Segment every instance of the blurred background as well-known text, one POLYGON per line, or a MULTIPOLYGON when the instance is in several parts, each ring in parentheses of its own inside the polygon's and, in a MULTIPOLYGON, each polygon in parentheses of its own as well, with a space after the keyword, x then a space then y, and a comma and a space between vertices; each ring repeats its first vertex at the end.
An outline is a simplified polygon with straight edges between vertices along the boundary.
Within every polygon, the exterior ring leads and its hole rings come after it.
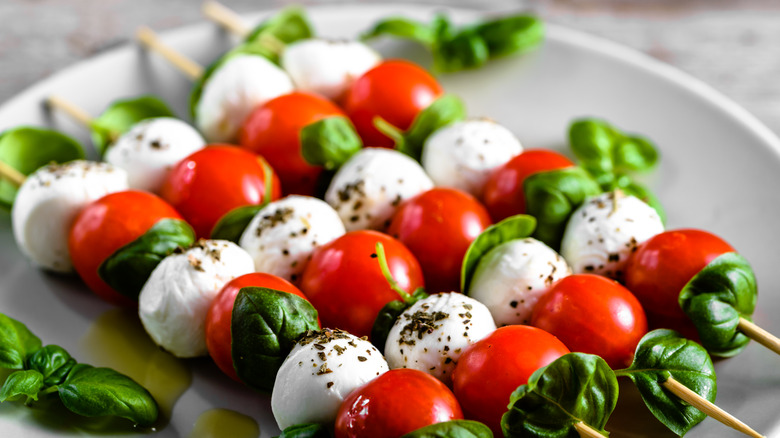
MULTIPOLYGON (((487 13, 527 10, 534 10, 547 21, 595 34, 631 47, 678 68, 707 83, 744 107, 770 127, 775 133, 780 134, 780 0, 437 0, 424 3, 483 10, 487 13)), ((33 83, 80 60, 127 41, 138 26, 144 24, 161 31, 203 21, 199 0, 0 0, 0 102, 4 102, 33 83)), ((222 0, 224 4, 240 13, 278 7, 293 3, 308 5, 343 3, 334 1, 222 0)))

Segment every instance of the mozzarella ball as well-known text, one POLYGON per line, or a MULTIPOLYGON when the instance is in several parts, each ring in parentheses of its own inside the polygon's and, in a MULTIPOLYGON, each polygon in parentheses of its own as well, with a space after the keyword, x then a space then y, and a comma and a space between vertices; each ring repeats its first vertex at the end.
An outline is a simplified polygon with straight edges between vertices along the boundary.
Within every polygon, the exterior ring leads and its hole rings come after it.
POLYGON ((101 163, 82 160, 77 160, 62 164, 53 164, 42 167, 29 176, 19 188, 12 210, 12 225, 14 237, 21 252, 35 263, 48 270, 59 272, 69 272, 73 270, 68 247, 68 241, 71 225, 80 211, 90 203, 108 194, 128 189, 128 177, 125 171, 107 163, 101 163))
POLYGON ((406 155, 394 150, 379 148, 365 148, 353 156, 338 170, 326 192, 325 199, 338 213, 348 231, 371 229, 381 230, 387 227, 392 216, 403 201, 432 188, 434 184, 418 163, 406 155))
POLYGON ((452 372, 462 352, 469 346, 485 337, 497 328, 487 307, 476 300, 459 293, 454 292, 433 295, 419 301, 405 311, 397 318, 388 335, 384 352, 390 369, 403 368, 411 368, 430 374, 446 384, 450 385, 452 372))
POLYGON ((517 138, 506 128, 492 121, 483 119, 472 119, 451 124, 436 131, 426 140, 423 150, 421 162, 425 170, 437 186, 453 187, 469 193, 476 197, 480 197, 487 180, 495 169, 522 152, 523 148, 517 138))
POLYGON ((205 146, 205 141, 197 131, 187 123, 175 118, 163 117, 143 120, 136 124, 108 148, 104 160, 128 172, 129 186, 134 189, 152 192, 157 192, 167 174, 179 161, 205 146))
POLYGON ((321 331, 309 333, 297 343, 279 369, 275 382, 271 399, 272 412, 280 429, 284 429, 292 425, 304 423, 333 423, 342 402, 352 391, 388 371, 388 365, 378 350, 369 342, 343 331, 325 329, 321 331))
POLYGON ((626 260, 638 245, 651 237, 664 231, 663 223, 655 210, 647 204, 633 196, 626 196, 619 192, 610 192, 598 196, 587 201, 573 213, 566 227, 561 244, 561 254, 568 262, 574 273, 592 273, 606 276, 619 281, 623 279, 623 270, 626 260))
POLYGON ((204 86, 197 105, 196 118, 196 125, 209 142, 234 142, 240 128, 247 117, 254 109, 271 99, 293 91, 294 87, 288 75, 265 57, 253 55, 237 55, 230 58, 209 77, 204 86))
POLYGON ((381 56, 367 45, 359 41, 343 40, 308 39, 299 41, 287 46, 281 57, 281 66, 290 76, 297 89, 317 93, 331 100, 339 100, 356 79, 375 66, 381 61, 381 56))
POLYGON ((139 315, 145 329, 155 343, 178 357, 186 358, 206 355, 205 321, 207 312, 212 301, 225 284, 236 277, 253 272, 254 265, 251 256, 232 242, 220 240, 200 240, 195 246, 182 252, 173 254, 163 259, 154 270, 139 294, 139 315))
POLYGON ((510 240, 492 249, 480 259, 470 284, 468 295, 484 304, 489 310, 498 326, 529 323, 533 309, 537 301, 556 281, 569 275, 571 271, 564 258, 545 244, 532 238, 510 240))
POLYGON ((240 238, 240 245, 254 258, 255 271, 273 274, 294 282, 298 280, 313 251, 317 246, 325 244, 345 234, 345 228, 337 212, 326 203, 316 198, 304 196, 290 196, 268 204, 255 215, 240 238))

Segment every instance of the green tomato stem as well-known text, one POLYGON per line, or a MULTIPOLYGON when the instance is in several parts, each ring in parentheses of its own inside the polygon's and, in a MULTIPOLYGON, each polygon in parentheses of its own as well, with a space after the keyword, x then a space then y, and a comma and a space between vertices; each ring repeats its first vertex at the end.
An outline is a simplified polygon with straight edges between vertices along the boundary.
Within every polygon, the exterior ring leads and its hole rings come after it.
POLYGON ((401 296, 402 300, 408 303, 412 298, 412 296, 400 287, 390 271, 385 252, 381 242, 377 242, 375 249, 381 272, 392 289, 401 296))
POLYGON ((379 116, 375 116, 373 120, 374 126, 383 134, 389 137, 394 141, 396 150, 405 142, 405 138, 402 131, 398 128, 379 116))

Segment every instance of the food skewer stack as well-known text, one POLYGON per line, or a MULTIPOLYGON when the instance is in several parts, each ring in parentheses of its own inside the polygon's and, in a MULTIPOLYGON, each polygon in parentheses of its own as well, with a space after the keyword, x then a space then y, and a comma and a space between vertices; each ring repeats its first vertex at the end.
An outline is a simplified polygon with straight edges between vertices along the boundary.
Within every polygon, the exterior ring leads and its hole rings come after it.
MULTIPOLYGON (((0 176, 22 188, 14 206, 14 229, 20 248, 43 268, 67 271, 73 266, 92 291, 113 304, 135 308, 153 342, 182 359, 208 354, 229 377, 271 394, 272 411, 285 436, 313 432, 341 437, 470 432, 477 436, 544 436, 554 430, 569 430, 582 436, 601 436, 617 399, 616 376, 627 376, 636 384, 650 411, 679 436, 709 415, 750 436, 762 436, 713 404, 717 384, 709 353, 733 357, 753 338, 780 354, 779 341, 748 320, 756 305, 756 281, 748 263, 720 238, 698 230, 665 231, 659 200, 632 179, 635 172, 652 169, 659 157, 652 142, 595 119, 574 121, 568 136, 579 165, 552 151, 526 150, 509 130, 489 120, 467 118, 464 105, 423 69, 405 61, 384 60, 360 42, 329 43, 315 38, 301 10, 286 10, 251 30, 226 8, 208 2, 204 13, 246 40, 206 69, 168 47, 149 29, 138 30, 138 42, 166 58, 196 84, 191 105, 196 125, 212 145, 191 136, 174 160, 157 165, 158 177, 152 177, 147 156, 134 177, 108 164, 82 164, 121 176, 58 213, 56 254, 29 250, 34 235, 45 227, 31 214, 50 200, 67 201, 67 188, 36 198, 26 196, 24 174, 0 162, 0 176), (300 64, 299 52, 315 59, 329 53, 345 61, 327 68, 328 77, 315 77, 320 68, 300 64), (677 280, 658 285, 663 275, 649 260, 677 267, 677 280), (674 256, 668 243, 690 257, 674 256)), ((540 41, 541 23, 529 16, 509 17, 459 28, 440 15, 430 25, 394 17, 380 22, 365 36, 413 36, 432 50, 439 71, 478 67, 491 58, 528 50, 540 41)), ((149 125, 170 116, 170 110, 136 111, 132 121, 107 128, 71 103, 53 95, 48 101, 103 136, 97 150, 111 162, 126 135, 135 137, 139 146, 152 130, 149 125)), ((26 179, 57 187, 67 165, 46 167, 26 179)), ((55 390, 42 383, 34 392, 18 392, 30 402, 55 390)), ((148 425, 150 417, 116 414, 112 409, 88 415, 114 414, 148 425)), ((177 137, 165 128, 170 141, 150 140, 158 148, 169 149, 177 137)), ((18 350, 23 370, 37 346, 18 350)), ((4 318, 0 322, 17 328, 19 322, 4 318)))

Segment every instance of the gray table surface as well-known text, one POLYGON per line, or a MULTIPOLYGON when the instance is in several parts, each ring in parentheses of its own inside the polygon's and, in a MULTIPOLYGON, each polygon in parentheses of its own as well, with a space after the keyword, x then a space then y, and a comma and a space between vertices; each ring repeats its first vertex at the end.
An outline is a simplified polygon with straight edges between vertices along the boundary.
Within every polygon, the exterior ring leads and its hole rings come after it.
MULTIPOLYGON (((430 3, 468 7, 498 12, 526 9, 534 10, 548 21, 599 35, 634 48, 679 68, 709 84, 753 113, 776 133, 780 134, 780 0, 546 0, 542 1, 502 0, 437 0, 430 3)), ((160 31, 202 21, 199 0, 0 0, 0 102, 5 101, 32 84, 65 67, 128 40, 138 26, 144 24, 160 31)), ((291 3, 283 0, 224 0, 224 4, 239 12, 250 12, 291 3)), ((306 0, 297 3, 312 5, 335 2, 306 0)))

